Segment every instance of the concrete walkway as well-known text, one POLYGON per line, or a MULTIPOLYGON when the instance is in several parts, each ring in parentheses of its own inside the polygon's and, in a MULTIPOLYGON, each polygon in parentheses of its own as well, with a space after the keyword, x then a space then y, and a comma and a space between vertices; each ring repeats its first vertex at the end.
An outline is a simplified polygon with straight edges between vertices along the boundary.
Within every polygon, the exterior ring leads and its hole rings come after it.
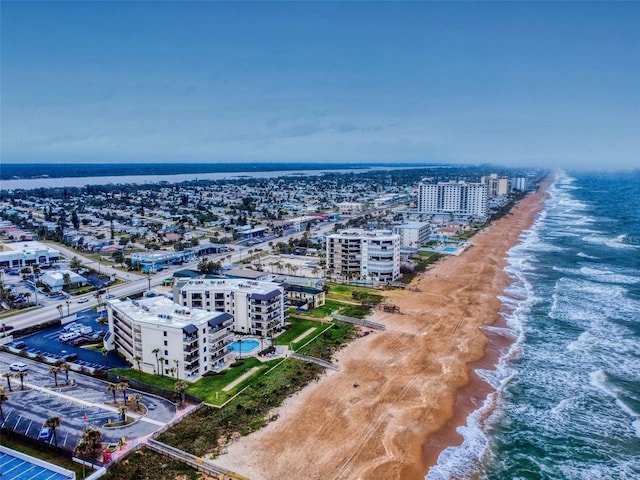
POLYGON ((294 339, 293 339, 291 343, 297 343, 316 330, 316 327, 311 327, 306 331, 294 339))

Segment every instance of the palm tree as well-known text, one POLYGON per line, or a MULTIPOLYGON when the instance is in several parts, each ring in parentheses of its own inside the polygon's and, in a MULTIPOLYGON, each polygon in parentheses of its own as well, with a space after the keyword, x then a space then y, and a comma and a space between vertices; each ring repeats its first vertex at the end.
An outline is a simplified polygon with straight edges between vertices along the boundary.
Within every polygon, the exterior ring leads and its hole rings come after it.
POLYGON ((117 385, 115 384, 109 384, 107 388, 107 391, 112 392, 114 404, 117 404, 116 396, 116 392, 118 391, 117 385))
POLYGON ((10 392, 12 392, 12 389, 10 380, 13 376, 14 375, 10 372, 6 372, 2 374, 2 377, 5 377, 6 379, 9 391, 10 392))
POLYGON ((140 381, 141 375, 141 363, 142 357, 140 356, 135 356, 134 359, 137 365, 138 373, 138 377, 140 381))
POLYGON ((178 380, 174 385, 174 389, 180 396, 180 400, 181 404, 185 402, 185 392, 188 386, 187 382, 183 380, 178 380))
POLYGON ((124 381, 122 382, 121 382, 116 385, 117 390, 122 392, 123 397, 123 401, 126 406, 126 389, 129 387, 128 382, 124 381))
POLYGON ((176 370, 176 376, 179 380, 179 363, 180 363, 178 359, 174 359, 175 366, 176 370))
POLYGON ((60 426, 62 422, 60 418, 60 417, 55 416, 57 417, 51 417, 46 420, 44 426, 51 428, 55 445, 57 446, 57 439, 56 428, 60 426))
POLYGON ((25 378, 28 374, 29 373, 25 371, 21 371, 17 373, 16 376, 20 378, 21 386, 21 390, 24 390, 24 376, 25 378))
POLYGON ((69 372, 71 368, 70 364, 66 362, 64 362, 59 365, 59 369, 65 372, 66 382, 68 386, 69 383, 69 372))
POLYGON ((134 405, 135 406, 135 410, 138 411, 140 410, 140 402, 142 398, 142 395, 139 393, 135 393, 133 397, 134 405))
POLYGON ((243 341, 240 337, 237 341, 239 349, 239 359, 241 359, 242 351, 242 343, 243 341))
POLYGON ((168 369, 169 372, 174 379, 175 377, 176 367, 172 367, 168 369))
POLYGON ((156 348, 152 350, 152 352, 155 356, 156 360, 157 368, 156 374, 160 370, 159 363, 158 359, 159 359, 158 355, 160 351, 160 349, 158 348, 156 348))
POLYGON ((4 412, 3 412, 2 408, 2 404, 9 399, 7 395, 4 393, 4 389, 2 386, 0 389, 0 420, 2 420, 2 424, 4 424, 5 420, 4 412))
POLYGON ((120 405, 118 409, 118 414, 121 420, 121 422, 126 423, 128 408, 126 405, 120 405))
POLYGON ((107 371, 109 370, 108 361, 108 356, 109 350, 108 352, 107 348, 103 347, 102 349, 101 347, 101 353, 103 354, 105 361, 105 366, 107 371))
POLYGON ((162 365, 162 368, 159 367, 161 376, 164 377, 164 364, 165 358, 163 357, 159 357, 159 364, 162 365))
POLYGON ((57 387, 58 385, 57 378, 58 372, 59 374, 60 368, 57 366, 53 366, 49 369, 49 373, 53 374, 54 378, 55 386, 57 387))
POLYGON ((99 453, 102 451, 102 436, 101 432, 92 428, 88 428, 83 431, 81 440, 78 444, 75 450, 76 454, 87 456, 93 458, 97 458, 99 453))

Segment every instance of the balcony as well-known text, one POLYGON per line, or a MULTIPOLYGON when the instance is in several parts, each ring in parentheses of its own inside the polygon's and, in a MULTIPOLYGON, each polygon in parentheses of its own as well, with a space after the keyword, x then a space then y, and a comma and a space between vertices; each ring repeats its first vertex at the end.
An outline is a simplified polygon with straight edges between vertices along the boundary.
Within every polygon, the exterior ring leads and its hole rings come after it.
POLYGON ((199 350, 199 344, 197 343, 183 347, 183 352, 188 353, 193 352, 199 350))

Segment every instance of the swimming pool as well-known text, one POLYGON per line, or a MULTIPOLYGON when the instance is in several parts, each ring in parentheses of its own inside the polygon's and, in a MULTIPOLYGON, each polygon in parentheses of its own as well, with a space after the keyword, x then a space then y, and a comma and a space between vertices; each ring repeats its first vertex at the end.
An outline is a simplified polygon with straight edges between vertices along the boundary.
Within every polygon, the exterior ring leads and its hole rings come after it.
POLYGON ((457 248, 453 247, 446 247, 441 251, 449 253, 457 252, 457 248))
POLYGON ((234 352, 249 353, 256 349, 260 344, 260 342, 255 340, 250 339, 250 340, 235 341, 228 346, 228 349, 234 351, 234 352))

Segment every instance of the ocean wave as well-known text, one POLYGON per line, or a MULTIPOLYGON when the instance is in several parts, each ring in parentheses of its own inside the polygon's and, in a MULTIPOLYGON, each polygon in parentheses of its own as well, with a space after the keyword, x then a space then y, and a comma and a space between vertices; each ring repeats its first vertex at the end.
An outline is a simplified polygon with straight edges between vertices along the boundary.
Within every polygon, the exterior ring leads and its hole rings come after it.
POLYGON ((583 252, 578 252, 576 255, 579 257, 596 260, 599 258, 585 253, 583 252))

